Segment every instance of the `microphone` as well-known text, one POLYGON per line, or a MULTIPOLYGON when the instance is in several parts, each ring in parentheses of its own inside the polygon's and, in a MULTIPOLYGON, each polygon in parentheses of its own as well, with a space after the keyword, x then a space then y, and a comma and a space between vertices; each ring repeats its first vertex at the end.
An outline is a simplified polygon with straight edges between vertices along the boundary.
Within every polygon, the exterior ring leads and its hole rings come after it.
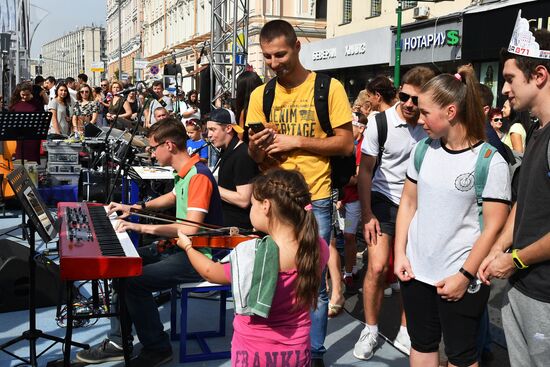
POLYGON ((197 148, 191 152, 190 156, 192 156, 196 154, 202 150, 204 148, 212 144, 212 143, 213 142, 209 141, 207 142, 203 145, 201 147, 197 148))
POLYGON ((140 92, 144 90, 142 83, 144 82, 140 81, 137 81, 135 86, 128 88, 125 89, 114 94, 116 96, 127 94, 131 92, 140 92))

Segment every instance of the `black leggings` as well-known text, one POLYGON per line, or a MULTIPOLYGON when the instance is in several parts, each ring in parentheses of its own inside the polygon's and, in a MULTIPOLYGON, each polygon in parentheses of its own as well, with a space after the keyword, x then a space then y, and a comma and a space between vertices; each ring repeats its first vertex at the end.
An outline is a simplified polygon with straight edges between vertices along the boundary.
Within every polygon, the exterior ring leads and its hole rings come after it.
POLYGON ((407 282, 400 282, 404 309, 406 314, 408 332, 411 339, 411 346, 417 351, 423 353, 438 352, 442 333, 444 339, 445 351, 450 363, 459 366, 468 366, 477 361, 477 340, 481 317, 487 304, 490 291, 488 286, 482 285, 477 293, 471 294, 466 291, 463 297, 458 302, 450 302, 441 298, 438 294, 434 286, 415 280, 407 282))

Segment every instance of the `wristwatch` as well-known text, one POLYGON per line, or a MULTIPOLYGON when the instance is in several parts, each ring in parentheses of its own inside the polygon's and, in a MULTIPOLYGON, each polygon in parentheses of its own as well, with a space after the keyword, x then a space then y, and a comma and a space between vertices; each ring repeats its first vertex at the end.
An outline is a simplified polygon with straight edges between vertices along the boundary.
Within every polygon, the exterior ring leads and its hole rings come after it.
POLYGON ((518 249, 514 249, 512 252, 512 258, 516 268, 520 269, 524 269, 528 268, 528 265, 525 265, 521 259, 519 258, 518 253, 519 250, 518 249))
POLYGON ((144 201, 139 201, 135 203, 138 205, 140 205, 142 210, 146 209, 146 202, 144 201))

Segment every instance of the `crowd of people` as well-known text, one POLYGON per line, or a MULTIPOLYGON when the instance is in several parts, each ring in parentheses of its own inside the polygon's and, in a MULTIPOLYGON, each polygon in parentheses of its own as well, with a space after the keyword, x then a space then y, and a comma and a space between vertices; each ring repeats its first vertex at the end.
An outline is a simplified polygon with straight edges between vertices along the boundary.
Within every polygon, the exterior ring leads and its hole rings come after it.
MULTIPOLYGON (((277 77, 264 85, 255 73, 247 71, 239 77, 236 107, 222 106, 202 115, 197 106, 198 92, 190 91, 185 102, 164 96, 161 82, 153 82, 150 101, 132 93, 124 103, 117 93, 128 86, 103 80, 99 89, 88 87, 85 76, 59 83, 52 78, 19 85, 9 110, 31 112, 46 107, 53 112, 51 130, 55 135, 81 131, 86 123, 107 124, 117 115, 124 127, 132 126, 142 105, 146 109, 141 123, 149 138, 149 152, 160 165, 175 169, 174 190, 149 201, 132 205, 154 211, 173 207, 183 223, 149 224, 126 221, 131 205, 109 203, 109 213, 123 212, 117 229, 173 239, 171 247, 154 242, 137 250, 143 259, 143 275, 128 280, 127 308, 142 347, 132 366, 158 366, 173 358, 169 337, 164 330, 152 293, 181 283, 202 280, 232 285, 235 305, 231 354, 233 366, 323 366, 328 318, 338 316, 344 305, 343 288, 352 288, 357 274, 357 232, 365 236, 367 265, 362 287, 365 325, 352 349, 356 359, 370 360, 378 345, 378 324, 385 289, 392 283, 402 299, 401 326, 393 344, 409 356, 411 366, 439 366, 439 344, 443 336, 448 366, 477 366, 490 344, 487 306, 492 278, 509 279, 502 308, 503 324, 512 366, 544 366, 550 356, 550 220, 550 127, 550 59, 524 56, 511 47, 502 51, 505 105, 494 109, 492 91, 478 82, 472 65, 461 66, 455 74, 437 74, 429 67, 416 66, 406 72, 398 89, 386 75, 372 78, 351 104, 341 83, 334 78, 318 84, 323 76, 304 68, 299 59, 300 43, 291 24, 275 19, 261 28, 260 43, 266 64, 277 77), (192 238, 199 232, 195 223, 259 231, 266 236, 242 242, 228 254, 194 248, 192 238), (331 176, 337 156, 353 162, 354 171, 341 188, 331 176), (215 178, 201 149, 209 143, 221 151, 215 178), (344 246, 343 265, 336 246, 335 235, 336 210, 343 220, 344 246), (512 170, 512 160, 521 158, 521 170, 512 170)), ((120 324, 112 317, 110 333, 103 342, 76 355, 81 362, 98 363, 123 359, 120 324)), ((550 32, 536 31, 531 39, 542 50, 550 50, 550 32)))

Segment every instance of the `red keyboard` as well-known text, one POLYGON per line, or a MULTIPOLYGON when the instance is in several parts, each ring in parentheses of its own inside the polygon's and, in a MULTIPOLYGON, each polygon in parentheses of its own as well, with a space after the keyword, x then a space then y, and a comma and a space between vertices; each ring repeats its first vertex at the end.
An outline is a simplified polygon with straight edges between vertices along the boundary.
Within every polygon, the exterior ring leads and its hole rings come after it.
POLYGON ((142 271, 142 260, 126 232, 119 233, 113 228, 117 218, 108 218, 105 205, 97 204, 70 202, 58 203, 58 222, 61 223, 59 233, 60 267, 60 275, 62 280, 87 280, 129 277, 141 275, 142 271))

